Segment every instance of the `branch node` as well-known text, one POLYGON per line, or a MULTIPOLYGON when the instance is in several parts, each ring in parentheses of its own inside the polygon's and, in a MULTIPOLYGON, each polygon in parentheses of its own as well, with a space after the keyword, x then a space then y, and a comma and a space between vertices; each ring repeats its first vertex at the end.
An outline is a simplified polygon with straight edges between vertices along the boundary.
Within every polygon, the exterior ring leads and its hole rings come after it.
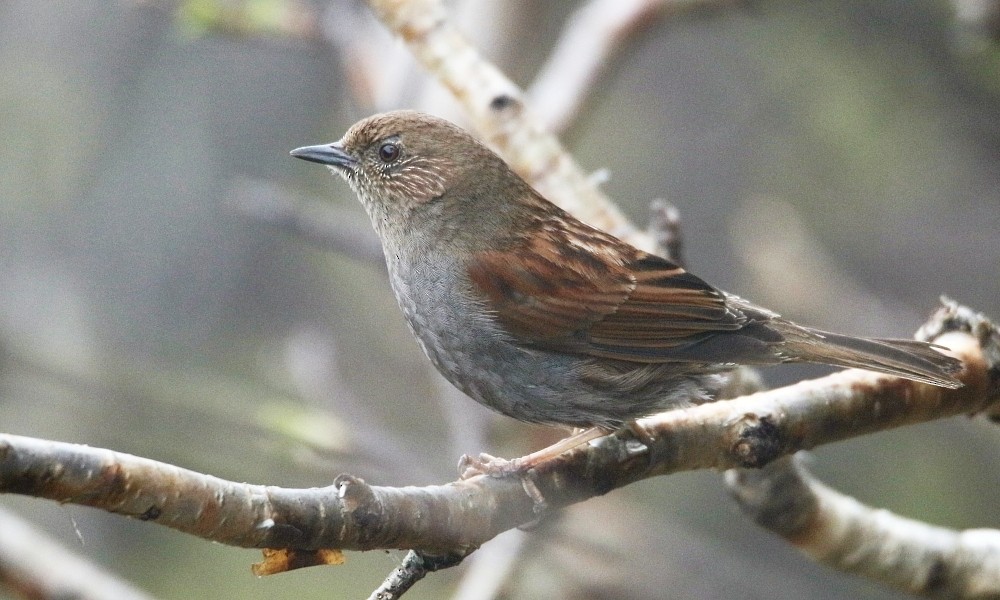
POLYGON ((940 299, 942 305, 918 331, 915 336, 918 340, 933 341, 947 333, 954 332, 967 333, 975 338, 980 346, 983 359, 985 363, 988 386, 991 393, 983 404, 994 407, 986 415, 991 421, 1000 422, 1000 408, 996 408, 996 401, 1000 396, 1000 329, 985 315, 961 304, 943 295, 940 299))
POLYGON ((338 496, 343 502, 344 509, 349 511, 354 509, 365 500, 373 497, 374 495, 370 487, 361 479, 349 474, 342 474, 335 477, 334 484, 338 491, 338 496))
POLYGON ((162 509, 158 506, 152 504, 148 509, 141 514, 137 516, 137 519, 144 521, 154 521, 160 517, 162 513, 162 509))
POLYGON ((378 516, 381 512, 374 490, 362 479, 346 474, 341 474, 335 479, 334 484, 338 491, 338 497, 341 501, 340 508, 344 521, 345 527, 350 527, 353 523, 363 531, 373 522, 377 522, 378 516))
POLYGON ((497 95, 490 101, 489 106, 491 110, 499 113, 509 109, 518 109, 522 106, 522 102, 517 98, 510 94, 502 93, 497 95))
POLYGON ((748 468, 760 468, 786 453, 787 448, 786 440, 782 436, 782 429, 767 415, 759 415, 752 413, 747 413, 735 427, 737 441, 732 448, 732 452, 741 467, 748 468))

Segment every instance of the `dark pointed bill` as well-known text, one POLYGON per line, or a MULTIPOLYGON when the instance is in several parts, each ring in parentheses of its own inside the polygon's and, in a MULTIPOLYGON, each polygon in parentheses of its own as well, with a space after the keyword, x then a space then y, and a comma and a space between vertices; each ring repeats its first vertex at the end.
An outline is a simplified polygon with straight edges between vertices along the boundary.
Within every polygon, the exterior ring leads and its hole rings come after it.
POLYGON ((341 147, 339 143, 335 142, 336 143, 301 147, 291 151, 290 155, 297 158, 330 166, 347 169, 354 169, 357 165, 357 161, 341 147))

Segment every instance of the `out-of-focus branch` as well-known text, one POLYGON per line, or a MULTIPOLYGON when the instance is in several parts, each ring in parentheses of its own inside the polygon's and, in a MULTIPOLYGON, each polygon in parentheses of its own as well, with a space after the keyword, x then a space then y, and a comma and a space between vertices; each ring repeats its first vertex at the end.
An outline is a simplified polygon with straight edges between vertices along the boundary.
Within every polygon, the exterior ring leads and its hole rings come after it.
POLYGON ((594 83, 618 53, 624 49, 624 42, 640 31, 648 28, 671 2, 660 0, 591 0, 578 9, 568 21, 555 47, 527 93, 531 105, 544 125, 554 132, 563 131, 575 117, 584 101, 594 89, 594 83))
POLYGON ((979 36, 991 40, 995 43, 1000 41, 1000 0, 952 0, 951 4, 954 10, 956 25, 960 33, 964 33, 968 35, 979 36))
MULTIPOLYGON (((784 537, 817 562, 846 572, 864 576, 908 592, 939 598, 980 598, 1000 596, 1000 531, 979 529, 959 532, 918 522, 866 506, 825 486, 809 475, 799 461, 784 457, 759 470, 735 469, 726 473, 727 484, 744 511, 760 525, 784 537)), ((916 334, 919 339, 945 339, 957 323, 979 342, 983 355, 989 404, 985 414, 996 415, 1000 393, 1000 333, 988 319, 951 301, 945 301, 945 306, 916 334)))
POLYGON ((666 13, 720 4, 720 0, 591 0, 582 6, 568 21, 555 48, 528 91, 529 102, 543 125, 556 133, 562 131, 573 121, 586 98, 592 94, 598 79, 610 64, 625 48, 627 43, 654 24, 666 13))
MULTIPOLYGON (((536 502, 526 494, 521 477, 480 476, 439 486, 397 488, 372 486, 354 477, 342 476, 328 488, 294 490, 230 482, 129 455, 92 448, 0 434, 0 492, 24 494, 93 506, 160 524, 223 543, 247 547, 333 548, 345 549, 410 548, 436 555, 464 552, 513 527, 532 521, 536 515, 536 502)), ((980 343, 996 344, 996 331, 990 328, 992 338, 952 332, 936 340, 947 345, 967 365, 960 377, 966 387, 949 390, 854 370, 776 390, 664 413, 638 422, 653 440, 648 447, 626 431, 601 438, 537 466, 530 479, 551 509, 564 507, 647 477, 691 469, 760 466, 790 452, 883 429, 955 415, 981 412, 1000 399, 1000 378, 995 377, 996 364, 988 364, 980 343)))
POLYGON ((72 598, 84 600, 146 600, 152 597, 68 551, 55 542, 34 529, 12 514, 0 508, 0 588, 12 591, 15 596, 40 600, 54 600, 72 598))
POLYGON ((815 561, 845 572, 861 575, 910 593, 937 598, 995 598, 1000 596, 1000 531, 987 529, 956 531, 901 517, 883 509, 874 509, 827 487, 808 474, 797 459, 785 458, 773 462, 760 470, 730 470, 725 477, 742 509, 760 525, 782 536, 815 561))
POLYGON ((681 266, 686 266, 683 254, 683 240, 679 210, 671 203, 663 199, 656 199, 651 203, 650 210, 651 216, 648 230, 656 245, 656 250, 659 255, 672 261, 681 266))
POLYGON ((757 302, 769 307, 791 319, 820 326, 826 323, 837 323, 848 329, 871 332, 875 326, 886 332, 901 332, 922 315, 917 309, 906 304, 906 298, 891 303, 872 293, 823 248, 793 205, 775 198, 756 196, 746 200, 729 215, 731 238, 747 288, 742 291, 757 302), (780 232, 780 235, 764 235, 760 232, 780 232))
POLYGON ((386 26, 405 41, 417 59, 453 93, 466 110, 477 130, 505 159, 523 177, 543 195, 590 224, 628 239, 640 247, 652 249, 651 239, 629 223, 621 212, 597 187, 525 102, 524 93, 498 69, 486 60, 457 30, 439 0, 368 0, 371 7, 386 26))
POLYGON ((293 201, 285 190, 267 181, 239 177, 230 184, 228 203, 237 211, 259 222, 278 227, 329 250, 336 251, 353 258, 384 265, 384 259, 380 242, 374 233, 362 211, 355 206, 346 209, 323 202, 306 203, 293 201))
MULTIPOLYGON (((523 531, 515 530, 505 532, 477 551, 466 563, 465 571, 452 596, 452 600, 482 600, 498 598, 505 584, 510 578, 518 573, 518 566, 527 547, 529 538, 542 544, 552 536, 541 536, 541 539, 523 531)), ((551 525, 553 520, 546 520, 545 525, 551 525)))

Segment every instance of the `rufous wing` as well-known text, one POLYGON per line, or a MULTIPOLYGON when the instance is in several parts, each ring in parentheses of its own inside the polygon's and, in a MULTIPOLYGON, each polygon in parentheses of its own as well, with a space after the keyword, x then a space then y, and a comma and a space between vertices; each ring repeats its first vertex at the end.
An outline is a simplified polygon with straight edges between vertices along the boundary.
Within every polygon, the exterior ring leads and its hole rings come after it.
POLYGON ((505 329, 522 343, 576 353, 640 362, 658 362, 679 358, 677 351, 714 333, 740 329, 747 318, 727 305, 724 294, 670 261, 636 249, 615 238, 580 223, 559 222, 531 230, 532 235, 522 237, 502 250, 490 250, 477 254, 467 270, 471 282, 505 329))

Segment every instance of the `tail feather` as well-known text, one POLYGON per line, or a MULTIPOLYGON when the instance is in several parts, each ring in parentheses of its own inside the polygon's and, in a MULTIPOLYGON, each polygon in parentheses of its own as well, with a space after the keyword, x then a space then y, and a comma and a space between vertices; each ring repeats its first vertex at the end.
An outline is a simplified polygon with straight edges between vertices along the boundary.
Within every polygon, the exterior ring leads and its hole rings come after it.
POLYGON ((964 385, 951 375, 962 370, 961 361, 943 354, 937 350, 940 346, 913 340, 857 338, 803 327, 800 332, 806 334, 806 338, 789 345, 791 360, 820 363, 851 368, 859 368, 893 375, 946 388, 957 388, 964 385))

